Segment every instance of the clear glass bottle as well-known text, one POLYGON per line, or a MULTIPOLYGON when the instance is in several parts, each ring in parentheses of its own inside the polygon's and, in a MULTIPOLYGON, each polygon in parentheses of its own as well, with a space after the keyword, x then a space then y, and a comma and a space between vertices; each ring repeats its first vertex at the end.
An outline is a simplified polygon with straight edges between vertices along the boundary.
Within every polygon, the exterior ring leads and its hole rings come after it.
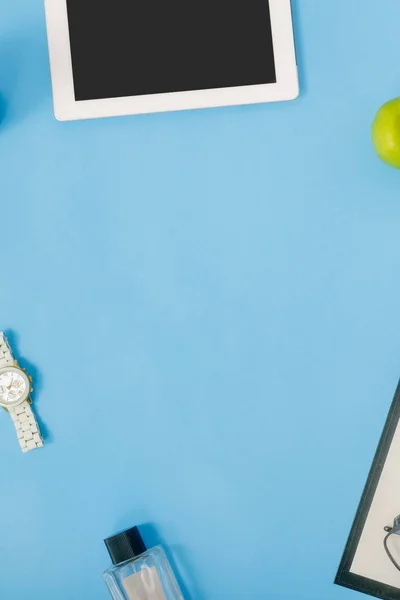
POLYGON ((160 545, 147 550, 137 527, 134 527, 104 540, 114 566, 104 572, 103 577, 114 600, 184 600, 165 553, 160 545))

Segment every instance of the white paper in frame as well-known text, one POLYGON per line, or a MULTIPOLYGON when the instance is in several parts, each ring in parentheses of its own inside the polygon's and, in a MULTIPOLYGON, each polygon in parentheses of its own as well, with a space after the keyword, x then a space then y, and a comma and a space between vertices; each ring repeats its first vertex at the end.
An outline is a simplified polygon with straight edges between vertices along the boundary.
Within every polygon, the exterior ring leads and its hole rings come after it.
MULTIPOLYGON (((336 577, 335 583, 385 600, 400 600, 400 571, 391 562, 384 548, 385 526, 393 526, 393 521, 400 513, 400 384, 399 382, 383 431, 360 502, 336 577)), ((392 535, 388 543, 395 559, 400 563, 400 535, 392 535)))

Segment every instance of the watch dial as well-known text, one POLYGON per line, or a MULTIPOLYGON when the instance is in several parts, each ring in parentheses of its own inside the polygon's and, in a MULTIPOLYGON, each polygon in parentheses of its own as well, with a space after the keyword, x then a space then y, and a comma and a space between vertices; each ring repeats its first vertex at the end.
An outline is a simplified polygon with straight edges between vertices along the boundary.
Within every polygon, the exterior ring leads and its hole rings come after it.
POLYGON ((17 401, 27 394, 26 383, 22 375, 17 372, 13 371, 4 371, 0 376, 0 401, 4 403, 13 403, 17 401))

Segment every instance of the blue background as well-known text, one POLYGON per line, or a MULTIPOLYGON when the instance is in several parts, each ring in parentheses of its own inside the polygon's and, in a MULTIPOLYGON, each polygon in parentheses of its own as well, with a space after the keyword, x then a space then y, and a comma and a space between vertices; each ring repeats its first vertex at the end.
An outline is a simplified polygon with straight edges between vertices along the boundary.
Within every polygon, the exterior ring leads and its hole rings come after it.
POLYGON ((400 5, 397 0, 294 1, 294 18, 302 93, 299 100, 286 103, 59 124, 53 117, 43 5, 40 0, 0 0, 0 85, 5 112, 0 131, 1 266, 0 323, 36 379, 35 404, 49 440, 44 450, 22 455, 7 413, 0 414, 0 597, 8 600, 105 599, 109 596, 100 574, 110 564, 102 539, 130 525, 143 523, 146 541, 167 543, 188 600, 338 600, 356 595, 332 583, 399 375, 400 175, 377 160, 370 143, 370 123, 379 104, 399 94, 400 5))

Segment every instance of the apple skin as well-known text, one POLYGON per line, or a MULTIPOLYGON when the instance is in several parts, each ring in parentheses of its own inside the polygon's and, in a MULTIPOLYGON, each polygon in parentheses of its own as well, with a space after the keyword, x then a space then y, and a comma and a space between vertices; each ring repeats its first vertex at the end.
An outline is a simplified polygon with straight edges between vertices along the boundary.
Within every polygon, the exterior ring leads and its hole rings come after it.
POLYGON ((384 104, 378 111, 373 122, 372 129, 372 136, 374 147, 379 158, 387 164, 395 168, 400 169, 400 97, 392 100, 384 104))

